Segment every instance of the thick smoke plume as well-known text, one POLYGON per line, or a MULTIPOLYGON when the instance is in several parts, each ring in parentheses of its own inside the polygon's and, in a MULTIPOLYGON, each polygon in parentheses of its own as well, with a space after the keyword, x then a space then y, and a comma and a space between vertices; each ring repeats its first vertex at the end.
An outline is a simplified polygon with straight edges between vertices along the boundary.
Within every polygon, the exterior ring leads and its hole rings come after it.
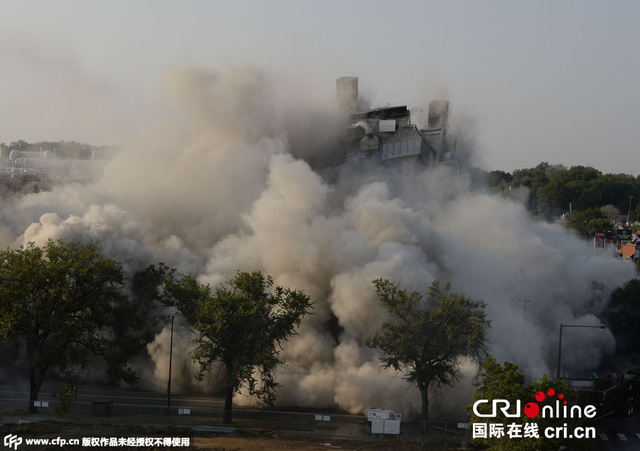
MULTIPOLYGON (((338 114, 310 105, 306 98, 292 98, 285 89, 253 69, 237 68, 219 72, 191 69, 179 69, 169 76, 168 91, 173 103, 171 124, 161 124, 140 134, 139 138, 107 163, 103 174, 91 184, 61 184, 50 191, 3 198, 0 216, 0 245, 12 247, 32 240, 40 244, 51 238, 94 243, 101 252, 122 262, 130 274, 158 261, 199 277, 200 282, 216 284, 232 277, 237 270, 260 270, 273 276, 277 284, 304 289, 315 303, 315 315, 306 318, 297 335, 286 344, 282 355, 289 364, 277 373, 283 388, 279 395, 281 404, 324 407, 336 406, 355 413, 377 405, 411 414, 419 410, 419 397, 398 374, 380 368, 377 354, 362 343, 381 326, 386 313, 376 301, 371 280, 385 277, 408 289, 424 292, 435 278, 452 283, 453 289, 485 301, 492 324, 489 334, 492 355, 520 364, 532 377, 553 371, 559 323, 598 324, 611 290, 632 277, 630 268, 608 256, 594 256, 591 247, 559 226, 533 221, 521 204, 469 189, 464 175, 456 182, 447 169, 382 168, 358 158, 340 158, 338 114)), ((564 363, 568 369, 596 368, 602 357, 613 352, 615 343, 609 331, 582 329, 566 335, 564 363)), ((147 348, 154 365, 143 369, 143 384, 158 388, 165 387, 168 331, 166 327, 147 348)), ((454 413, 469 400, 474 366, 461 361, 462 388, 433 400, 433 409, 454 413)), ((176 377, 189 379, 195 370, 188 362, 190 335, 182 330, 175 335, 176 377)), ((237 402, 252 401, 240 395, 237 402)))

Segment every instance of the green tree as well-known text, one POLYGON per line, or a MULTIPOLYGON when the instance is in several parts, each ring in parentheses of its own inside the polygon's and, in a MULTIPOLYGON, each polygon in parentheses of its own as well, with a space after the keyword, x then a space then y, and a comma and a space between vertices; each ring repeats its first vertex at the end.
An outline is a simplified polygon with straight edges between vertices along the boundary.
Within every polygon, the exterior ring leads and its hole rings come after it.
POLYGON ((609 220, 602 218, 594 219, 588 222, 586 230, 589 237, 595 237, 595 233, 605 233, 608 231, 614 229, 612 224, 609 220))
POLYGON ((122 340, 113 336, 113 329, 132 314, 133 308, 123 290, 124 271, 118 262, 100 256, 91 245, 83 246, 73 243, 49 241, 44 247, 38 247, 31 243, 14 250, 8 249, 0 252, 0 335, 4 340, 17 342, 24 356, 28 370, 30 386, 29 412, 38 412, 34 405, 46 374, 51 370, 57 371, 67 381, 73 380, 72 369, 74 365, 86 366, 90 361, 92 354, 106 358, 110 378, 134 382, 136 377, 127 364, 125 355, 119 351, 122 340))
POLYGON ((513 180, 512 174, 499 170, 495 170, 488 173, 487 180, 487 186, 492 187, 508 187, 513 180))
POLYGON ((165 284, 165 303, 175 306, 195 329, 197 336, 195 340, 196 348, 193 357, 200 365, 200 377, 220 362, 225 368, 225 408, 224 421, 230 424, 232 420, 232 395, 246 383, 251 394, 256 396, 266 406, 272 406, 275 400, 275 391, 279 385, 274 379, 274 369, 282 362, 278 357, 281 343, 296 333, 295 329, 305 315, 311 312, 312 304, 308 295, 301 291, 277 286, 272 289, 273 281, 271 277, 264 277, 260 271, 248 272, 238 272, 234 279, 213 289, 208 285, 202 285, 190 276, 182 275, 178 279, 170 278, 165 284))
POLYGON ((601 231, 606 231, 610 225, 606 220, 604 215, 598 208, 590 208, 583 211, 573 211, 569 217, 567 222, 567 226, 571 227, 580 233, 583 237, 593 236, 593 233, 601 231))
POLYGON ((540 194, 545 186, 549 183, 549 178, 546 172, 549 168, 549 163, 543 162, 534 168, 514 170, 513 173, 512 187, 524 186, 529 188, 529 197, 527 203, 527 209, 535 215, 546 212, 546 209, 543 198, 541 198, 540 194))
POLYGON ((434 281, 428 291, 428 298, 425 303, 420 293, 401 290, 388 280, 378 279, 373 281, 377 296, 392 316, 376 334, 367 339, 367 345, 382 351, 381 361, 384 367, 404 372, 408 382, 416 385, 421 393, 422 403, 422 419, 428 420, 429 396, 428 392, 432 382, 441 385, 452 385, 458 378, 458 362, 460 357, 468 357, 480 361, 486 354, 485 333, 490 324, 484 312, 485 304, 481 301, 473 301, 462 293, 452 293, 449 283, 442 289, 438 280, 434 281))
POLYGON ((638 202, 634 203, 636 207, 632 209, 630 213, 630 218, 631 222, 635 222, 639 220, 640 220, 640 199, 638 199, 638 202))
POLYGON ((621 212, 628 213, 629 209, 629 196, 638 196, 638 188, 634 179, 630 176, 623 174, 605 174, 594 179, 589 182, 590 187, 585 193, 586 197, 590 198, 592 203, 587 206, 595 207, 607 204, 612 204, 618 208, 621 212))
POLYGON ((19 140, 15 142, 11 142, 9 146, 11 150, 15 149, 20 150, 26 150, 26 149, 28 146, 30 144, 23 140, 19 140))
POLYGON ((575 166, 569 169, 559 167, 552 171, 547 167, 545 173, 549 174, 549 183, 539 188, 538 193, 539 202, 542 210, 548 218, 561 215, 570 209, 569 203, 574 210, 583 210, 592 207, 597 207, 603 204, 596 202, 591 187, 591 183, 597 180, 601 173, 593 168, 581 166, 575 166))
MULTIPOLYGON (((483 399, 491 402, 479 404, 477 409, 480 414, 488 414, 492 409, 491 401, 495 399, 505 399, 509 401, 511 406, 508 413, 514 413, 516 404, 519 399, 521 408, 530 402, 536 402, 541 410, 544 405, 555 405, 558 394, 563 394, 563 399, 570 403, 578 399, 575 390, 570 390, 566 381, 560 379, 552 380, 546 375, 538 379, 534 379, 528 386, 525 382, 525 378, 516 365, 506 361, 502 366, 493 357, 489 357, 482 367, 479 381, 474 384, 476 391, 473 397, 474 402, 483 399), (540 392, 546 394, 549 389, 554 389, 555 396, 545 396, 545 400, 539 402, 535 398, 535 393, 540 392)), ((539 438, 510 438, 506 435, 496 438, 481 439, 491 450, 500 451, 512 450, 517 451, 557 451, 562 445, 567 450, 585 450, 594 449, 593 444, 590 440, 549 439, 544 436, 544 432, 547 427, 558 427, 566 423, 569 430, 580 425, 582 420, 576 419, 560 419, 544 418, 540 415, 531 419, 521 411, 521 417, 507 417, 499 410, 495 418, 477 417, 473 411, 473 403, 464 409, 471 415, 470 423, 491 423, 502 424, 506 432, 508 424, 515 423, 523 427, 528 423, 537 423, 539 438)))
POLYGON ((616 339, 618 346, 626 352, 629 347, 636 352, 640 350, 640 329, 637 324, 640 324, 640 279, 631 279, 625 285, 614 290, 611 295, 608 309, 605 315, 607 320, 616 339))
MULTIPOLYGON (((136 309, 136 316, 131 320, 126 322, 123 326, 128 327, 134 327, 137 344, 144 347, 159 333, 166 322, 167 316, 162 314, 162 309, 157 309, 157 302, 162 300, 162 287, 166 279, 173 276, 175 269, 168 267, 163 263, 156 265, 152 264, 145 268, 134 273, 131 282, 131 297, 136 309), (138 320, 133 324, 133 319, 138 320)), ((130 334, 132 331, 126 331, 130 334)))

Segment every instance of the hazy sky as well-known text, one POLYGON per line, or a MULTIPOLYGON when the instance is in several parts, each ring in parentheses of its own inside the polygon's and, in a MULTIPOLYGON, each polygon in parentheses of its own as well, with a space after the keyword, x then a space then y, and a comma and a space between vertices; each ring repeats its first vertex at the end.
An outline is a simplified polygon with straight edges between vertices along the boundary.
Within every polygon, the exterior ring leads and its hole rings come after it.
POLYGON ((510 169, 533 166, 540 162, 592 165, 606 172, 640 173, 640 1, 406 1, 155 1, 0 1, 0 142, 66 139, 98 144, 122 143, 163 117, 160 94, 168 68, 188 64, 217 69, 239 64, 252 64, 287 82, 310 89, 317 98, 335 99, 335 78, 345 75, 359 75, 361 89, 381 104, 407 104, 417 110, 434 97, 449 97, 454 115, 475 118, 480 149, 486 168, 510 169))

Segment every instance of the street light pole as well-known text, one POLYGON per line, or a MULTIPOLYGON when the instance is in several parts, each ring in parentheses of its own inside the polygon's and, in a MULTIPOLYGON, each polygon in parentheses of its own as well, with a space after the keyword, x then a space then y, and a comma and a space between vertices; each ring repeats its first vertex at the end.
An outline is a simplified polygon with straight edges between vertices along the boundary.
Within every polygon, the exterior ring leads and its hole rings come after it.
POLYGON ((631 203, 633 196, 629 196, 629 205, 628 212, 627 225, 630 225, 630 213, 631 203))
POLYGON ((558 356, 557 373, 557 377, 555 378, 559 379, 560 378, 561 368, 561 364, 562 336, 562 330, 564 325, 560 323, 559 342, 558 356))
MULTIPOLYGON (((525 352, 526 336, 526 306, 531 301, 525 298, 523 302, 523 331, 522 348, 522 352, 523 356, 527 354, 525 352)), ((526 364, 526 360, 525 359, 522 366, 523 370, 524 370, 526 364)))
POLYGON ((605 326, 601 325, 597 326, 583 325, 570 325, 560 324, 559 343, 558 355, 557 374, 557 379, 560 379, 561 375, 561 362, 562 340, 562 331, 563 327, 586 328, 605 329, 605 326))
POLYGON ((171 322, 170 346, 169 374, 168 378, 167 397, 167 406, 166 415, 170 415, 171 391, 171 383, 172 361, 172 354, 173 332, 174 320, 177 312, 172 315, 171 322))

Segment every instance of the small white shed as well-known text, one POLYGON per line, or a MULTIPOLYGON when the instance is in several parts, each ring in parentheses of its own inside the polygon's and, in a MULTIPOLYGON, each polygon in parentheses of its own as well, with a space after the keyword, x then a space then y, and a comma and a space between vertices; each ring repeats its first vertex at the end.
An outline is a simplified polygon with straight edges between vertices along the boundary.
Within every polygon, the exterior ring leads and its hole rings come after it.
POLYGON ((368 414, 368 419, 371 423, 371 430, 372 434, 400 434, 400 426, 402 414, 393 411, 375 408, 373 409, 369 409, 368 414))

